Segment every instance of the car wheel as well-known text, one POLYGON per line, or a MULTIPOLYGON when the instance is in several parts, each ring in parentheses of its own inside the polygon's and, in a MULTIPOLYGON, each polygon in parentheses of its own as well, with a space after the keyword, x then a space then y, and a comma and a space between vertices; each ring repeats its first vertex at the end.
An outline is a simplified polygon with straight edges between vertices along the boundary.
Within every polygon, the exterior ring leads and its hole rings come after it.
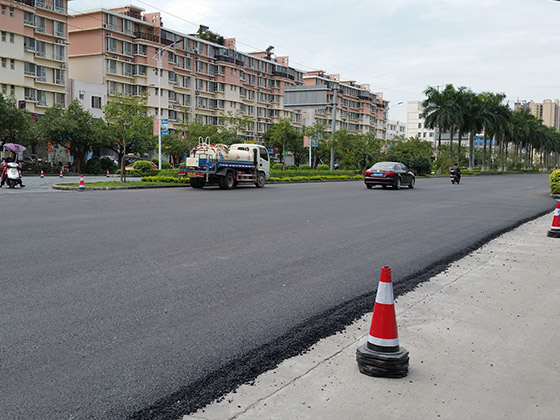
POLYGON ((385 189, 387 188, 387 185, 382 185, 382 188, 385 189))
POLYGON ((398 176, 393 187, 396 190, 400 190, 401 186, 401 178, 399 177, 398 176))
POLYGON ((410 189, 413 189, 415 185, 415 178, 413 177, 412 176, 409 186, 410 189))
POLYGON ((371 184, 366 184, 366 188, 368 189, 372 189, 373 187, 373 185, 371 184))

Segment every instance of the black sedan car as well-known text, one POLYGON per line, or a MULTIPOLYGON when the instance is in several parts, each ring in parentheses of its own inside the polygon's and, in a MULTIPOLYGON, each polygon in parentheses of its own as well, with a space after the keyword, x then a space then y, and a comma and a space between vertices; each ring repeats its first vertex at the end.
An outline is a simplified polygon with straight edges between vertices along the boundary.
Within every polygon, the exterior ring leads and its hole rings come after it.
POLYGON ((407 168, 403 163, 397 162, 377 162, 372 167, 365 171, 364 178, 365 185, 369 189, 376 185, 380 185, 384 188, 390 186, 394 189, 399 189, 403 186, 407 186, 410 188, 414 188, 415 182, 415 174, 407 168))

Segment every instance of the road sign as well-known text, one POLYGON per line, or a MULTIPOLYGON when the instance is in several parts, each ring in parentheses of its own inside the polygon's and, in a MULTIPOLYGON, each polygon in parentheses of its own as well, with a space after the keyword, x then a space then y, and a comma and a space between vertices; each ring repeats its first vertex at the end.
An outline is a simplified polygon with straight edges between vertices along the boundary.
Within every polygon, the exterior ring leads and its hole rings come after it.
POLYGON ((312 141, 312 147, 313 147, 317 148, 318 146, 318 141, 314 141, 313 143, 312 141))
POLYGON ((304 136, 303 139, 303 147, 310 147, 310 137, 308 136, 304 136))

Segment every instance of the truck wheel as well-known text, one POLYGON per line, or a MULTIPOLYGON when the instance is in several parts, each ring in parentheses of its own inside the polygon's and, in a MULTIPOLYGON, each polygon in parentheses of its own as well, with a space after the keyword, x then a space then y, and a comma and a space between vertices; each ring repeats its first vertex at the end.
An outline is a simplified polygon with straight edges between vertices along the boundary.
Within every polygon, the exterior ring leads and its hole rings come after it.
POLYGON ((266 178, 265 173, 261 172, 259 172, 258 171, 257 180, 255 183, 256 187, 259 188, 263 188, 265 184, 266 180, 266 178))
POLYGON ((221 189, 228 190, 233 188, 235 183, 235 179, 233 174, 232 172, 228 172, 225 176, 221 177, 219 181, 219 186, 221 189))

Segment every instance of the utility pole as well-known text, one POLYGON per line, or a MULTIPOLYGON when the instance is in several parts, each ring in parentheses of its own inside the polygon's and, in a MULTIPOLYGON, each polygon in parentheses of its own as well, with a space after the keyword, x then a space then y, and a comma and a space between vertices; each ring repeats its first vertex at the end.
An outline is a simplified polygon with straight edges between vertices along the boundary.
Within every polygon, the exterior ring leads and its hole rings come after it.
POLYGON ((163 54, 181 40, 179 39, 163 49, 159 48, 155 56, 153 58, 157 60, 158 80, 158 115, 157 113, 158 121, 158 169, 162 170, 161 147, 161 78, 162 68, 163 54))
POLYGON ((336 129, 336 122, 337 102, 338 84, 335 84, 333 90, 333 101, 332 106, 333 104, 332 117, 332 138, 331 143, 330 164, 330 171, 334 171, 334 137, 336 129))

